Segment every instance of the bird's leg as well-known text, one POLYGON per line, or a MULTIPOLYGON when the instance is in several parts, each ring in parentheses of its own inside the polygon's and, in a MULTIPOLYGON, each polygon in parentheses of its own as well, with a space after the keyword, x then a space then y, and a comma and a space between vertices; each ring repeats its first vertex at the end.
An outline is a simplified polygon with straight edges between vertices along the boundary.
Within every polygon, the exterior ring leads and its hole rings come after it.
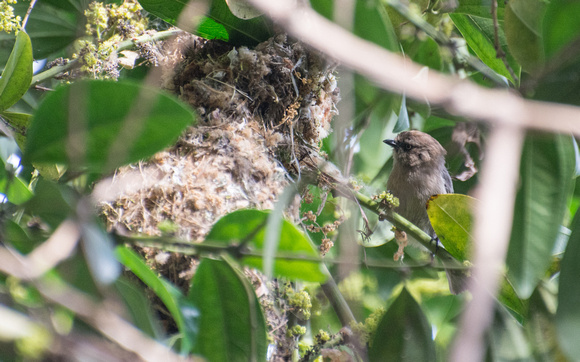
POLYGON ((432 236, 430 241, 430 245, 433 245, 431 244, 435 243, 435 252, 431 254, 432 262, 439 249, 439 241, 440 243, 438 236, 432 236))

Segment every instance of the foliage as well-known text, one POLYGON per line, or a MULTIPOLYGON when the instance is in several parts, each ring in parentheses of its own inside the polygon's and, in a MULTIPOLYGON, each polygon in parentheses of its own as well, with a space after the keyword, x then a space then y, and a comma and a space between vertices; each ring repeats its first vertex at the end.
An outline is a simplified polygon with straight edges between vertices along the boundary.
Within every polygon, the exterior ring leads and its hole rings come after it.
MULTIPOLYGON (((383 90, 362 75, 354 75, 343 102, 348 103, 332 134, 320 146, 334 163, 348 166, 363 196, 336 187, 339 177, 324 185, 298 173, 273 210, 238 209, 217 220, 202 243, 191 243, 174 237, 180 228, 168 218, 158 236, 130 235, 124 230, 107 230, 94 206, 95 185, 120 168, 151 158, 171 145, 200 119, 186 102, 148 83, 163 60, 158 42, 178 33, 174 25, 206 39, 218 39, 240 48, 254 46, 275 35, 276 26, 266 16, 223 0, 208 1, 208 12, 190 19, 183 1, 45 1, 35 4, 23 26, 29 2, 0 1, 0 131, 0 273, 0 360, 21 360, 66 355, 74 359, 89 359, 75 344, 94 343, 106 360, 188 355, 215 360, 265 360, 281 353, 299 358, 444 361, 448 359, 467 296, 450 294, 442 268, 450 265, 469 274, 474 242, 471 229, 473 198, 487 131, 484 125, 472 133, 456 125, 467 122, 440 109, 383 90), (399 204, 383 189, 393 163, 389 150, 380 141, 408 128, 428 131, 448 149, 448 166, 455 176, 470 170, 472 177, 453 181, 457 194, 433 196, 427 210, 443 246, 431 245, 427 236, 420 241, 440 258, 408 246, 401 262, 392 258, 403 253, 382 213, 399 204), (187 255, 196 272, 181 285, 153 267, 163 253, 151 258, 147 248, 187 255), (33 76, 33 60, 45 62, 33 76), (358 264, 368 265, 357 272, 344 267, 358 264), (365 246, 363 258, 354 247, 365 246)), ((356 0, 353 8, 351 33, 424 66, 419 78, 437 71, 490 88, 505 88, 526 98, 580 106, 579 4, 565 0, 456 1, 414 0, 356 0)), ((579 167, 579 149, 573 136, 530 131, 526 134, 505 275, 495 303, 495 314, 486 335, 486 360, 574 360, 580 353, 576 339, 580 329, 578 267, 580 236, 580 192, 574 189, 579 167)), ((332 0, 311 0, 311 7, 330 21, 339 10, 332 0)))

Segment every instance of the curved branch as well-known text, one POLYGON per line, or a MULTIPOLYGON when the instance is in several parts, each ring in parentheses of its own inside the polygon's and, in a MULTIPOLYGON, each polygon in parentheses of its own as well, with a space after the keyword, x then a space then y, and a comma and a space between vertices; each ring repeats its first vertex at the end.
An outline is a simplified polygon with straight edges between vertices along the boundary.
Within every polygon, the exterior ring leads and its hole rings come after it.
POLYGON ((294 6, 291 1, 249 0, 252 4, 264 12, 294 36, 375 82, 382 88, 399 93, 405 92, 407 96, 422 102, 441 105, 452 114, 470 119, 499 124, 512 125, 554 132, 569 132, 580 135, 580 107, 539 101, 525 100, 510 91, 497 89, 488 89, 471 82, 430 70, 428 80, 421 82, 412 80, 423 67, 360 38, 326 19, 307 6, 302 5, 294 6))

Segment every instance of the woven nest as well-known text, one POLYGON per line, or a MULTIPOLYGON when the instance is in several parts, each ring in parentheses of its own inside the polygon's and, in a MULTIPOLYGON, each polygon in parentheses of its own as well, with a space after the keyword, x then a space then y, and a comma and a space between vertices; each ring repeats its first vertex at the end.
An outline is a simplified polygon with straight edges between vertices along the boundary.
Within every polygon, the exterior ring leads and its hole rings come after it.
MULTIPOLYGON (((339 94, 333 70, 321 56, 283 35, 278 35, 252 49, 245 47, 236 48, 220 41, 210 41, 188 35, 179 37, 170 45, 165 45, 165 56, 162 65, 175 71, 165 73, 163 88, 173 92, 195 109, 198 115, 196 125, 189 128, 174 146, 141 163, 118 170, 109 187, 121 187, 124 191, 116 194, 115 199, 101 202, 102 212, 111 228, 121 227, 134 234, 161 235, 169 231, 175 236, 192 242, 201 241, 216 221, 225 214, 244 208, 271 209, 280 193, 291 179, 314 167, 320 157, 318 153, 321 142, 331 131, 330 122, 336 111, 339 94)), ((145 249, 149 262, 178 285, 186 285, 195 264, 190 258, 145 249)))

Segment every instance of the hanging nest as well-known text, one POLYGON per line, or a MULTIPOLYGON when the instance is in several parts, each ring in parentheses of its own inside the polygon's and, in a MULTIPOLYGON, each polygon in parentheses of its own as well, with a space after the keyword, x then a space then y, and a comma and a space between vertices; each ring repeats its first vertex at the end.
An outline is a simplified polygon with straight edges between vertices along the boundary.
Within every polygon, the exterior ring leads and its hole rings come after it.
MULTIPOLYGON (((237 48, 223 42, 206 40, 190 35, 181 35, 164 48, 164 59, 160 63, 165 70, 162 87, 176 94, 198 112, 197 124, 189 128, 174 146, 145 162, 118 170, 109 187, 124 190, 115 194, 114 199, 101 202, 102 212, 111 228, 122 228, 131 233, 154 235, 170 234, 187 241, 200 242, 216 221, 227 213, 244 208, 271 209, 284 187, 297 176, 308 173, 317 174, 316 168, 322 159, 319 153, 321 142, 331 131, 331 119, 337 113, 335 105, 340 99, 333 70, 322 56, 284 35, 278 35, 250 49, 246 47, 237 48)), ((145 248, 144 252, 150 264, 176 284, 186 288, 196 263, 190 258, 145 248)))

